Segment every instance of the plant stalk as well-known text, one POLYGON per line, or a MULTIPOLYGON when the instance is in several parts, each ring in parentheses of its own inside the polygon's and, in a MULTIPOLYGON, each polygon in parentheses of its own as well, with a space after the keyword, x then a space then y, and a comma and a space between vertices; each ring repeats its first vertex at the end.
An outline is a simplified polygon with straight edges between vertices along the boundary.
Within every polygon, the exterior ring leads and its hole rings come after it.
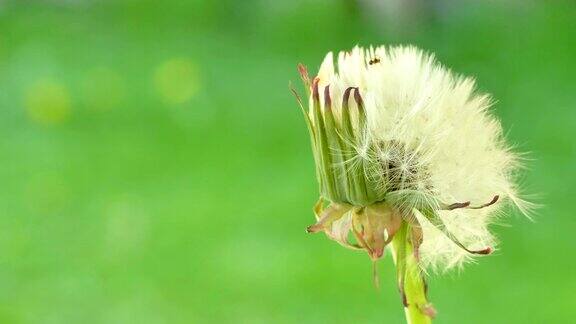
POLYGON ((435 312, 431 305, 427 299, 427 289, 426 284, 413 252, 413 246, 409 236, 410 226, 404 221, 392 241, 391 246, 393 257, 397 270, 398 285, 404 307, 406 319, 408 324, 426 324, 431 323, 435 312))

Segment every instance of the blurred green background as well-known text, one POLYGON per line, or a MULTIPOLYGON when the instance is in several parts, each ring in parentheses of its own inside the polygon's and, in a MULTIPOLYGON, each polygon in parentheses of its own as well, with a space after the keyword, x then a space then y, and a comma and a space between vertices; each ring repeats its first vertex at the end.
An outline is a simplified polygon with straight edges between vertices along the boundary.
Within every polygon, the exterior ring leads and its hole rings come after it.
POLYGON ((321 235, 305 235, 304 228, 313 222, 311 207, 318 197, 305 123, 287 86, 289 79, 299 84, 296 63, 302 62, 315 72, 326 52, 373 44, 414 44, 436 53, 439 60, 460 73, 476 76, 481 90, 492 92, 509 139, 530 158, 523 182, 526 192, 536 194, 535 201, 542 204, 534 222, 515 214, 494 228, 501 240, 500 251, 460 271, 431 277, 430 297, 439 311, 437 323, 572 323, 576 306, 576 283, 574 195, 576 191, 576 4, 572 1, 386 1, 272 0, 222 1, 73 1, 19 1, 0 2, 0 323, 402 323, 404 319, 390 257, 380 262, 382 285, 378 292, 371 283, 371 264, 366 254, 345 250, 321 235))

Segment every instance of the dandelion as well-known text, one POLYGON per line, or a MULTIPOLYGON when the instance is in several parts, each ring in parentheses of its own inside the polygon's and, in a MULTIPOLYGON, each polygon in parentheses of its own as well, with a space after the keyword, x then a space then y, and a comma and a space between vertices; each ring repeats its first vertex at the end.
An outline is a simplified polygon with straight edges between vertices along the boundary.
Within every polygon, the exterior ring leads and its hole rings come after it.
POLYGON ((492 101, 488 95, 476 93, 474 79, 455 75, 435 61, 434 57, 414 47, 379 47, 366 49, 355 47, 352 51, 338 53, 336 69, 332 52, 327 54, 316 77, 310 78, 305 66, 299 65, 299 71, 309 94, 308 110, 294 89, 309 130, 319 186, 320 197, 314 209, 317 222, 306 229, 310 233, 323 232, 331 239, 348 248, 365 251, 374 262, 382 258, 386 247, 390 248, 397 270, 398 286, 408 323, 429 323, 436 313, 428 299, 424 273, 428 270, 444 271, 461 265, 475 256, 490 254, 494 249, 495 240, 487 227, 505 204, 510 204, 525 212, 529 205, 520 198, 514 180, 520 159, 505 142, 499 121, 490 112, 492 101))

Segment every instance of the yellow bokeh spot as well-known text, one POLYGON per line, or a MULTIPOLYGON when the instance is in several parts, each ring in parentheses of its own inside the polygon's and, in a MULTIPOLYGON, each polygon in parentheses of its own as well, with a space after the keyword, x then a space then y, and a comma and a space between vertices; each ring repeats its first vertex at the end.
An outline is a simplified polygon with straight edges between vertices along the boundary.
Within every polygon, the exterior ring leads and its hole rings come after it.
POLYGON ((64 85, 54 80, 45 79, 37 81, 26 91, 25 98, 25 107, 30 118, 35 122, 45 125, 53 125, 62 123, 69 117, 71 108, 70 101, 70 97, 68 91, 64 85))
POLYGON ((91 69, 87 72, 81 83, 82 102, 91 110, 100 111, 107 111, 119 106, 125 97, 126 89, 124 80, 120 74, 109 68, 105 67, 99 67, 91 69))
POLYGON ((166 103, 171 104, 182 104, 190 100, 199 90, 199 76, 196 68, 191 60, 184 58, 175 58, 163 62, 157 69, 154 76, 154 84, 157 92, 166 103))

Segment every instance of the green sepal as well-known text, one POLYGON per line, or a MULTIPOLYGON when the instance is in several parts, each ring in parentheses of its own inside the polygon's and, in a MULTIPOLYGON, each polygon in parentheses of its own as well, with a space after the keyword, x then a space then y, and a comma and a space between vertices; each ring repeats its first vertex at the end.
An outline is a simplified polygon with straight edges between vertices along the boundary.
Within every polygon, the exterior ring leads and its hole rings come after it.
MULTIPOLYGON (((359 187, 363 189, 363 198, 365 205, 379 200, 374 189, 375 185, 371 179, 367 178, 366 166, 363 159, 361 165, 356 171, 355 178, 358 182, 359 187)), ((354 99, 356 103, 357 113, 357 126, 354 130, 354 136, 356 139, 356 144, 359 145, 364 137, 367 130, 366 113, 359 88, 355 88, 354 95, 354 99)))
POLYGON ((348 190, 349 200, 352 203, 356 203, 359 201, 360 191, 357 186, 357 182, 354 175, 352 173, 354 170, 352 162, 354 155, 353 153, 355 149, 353 146, 355 140, 353 136, 353 128, 350 113, 348 102, 350 93, 354 88, 350 87, 344 91, 341 112, 340 124, 338 128, 338 133, 342 149, 342 153, 347 172, 346 178, 348 190))
MULTIPOLYGON (((295 97, 298 103, 301 112, 305 120, 307 127, 311 145, 312 149, 313 157, 315 162, 316 172, 316 176, 319 187, 322 188, 322 177, 319 170, 320 161, 320 157, 318 155, 318 145, 316 141, 316 133, 308 112, 304 106, 302 99, 296 90, 290 82, 288 87, 295 97)), ((307 93, 311 92, 307 88, 307 93)))
MULTIPOLYGON (((355 153, 360 143, 360 137, 362 134, 358 130, 364 127, 360 124, 355 127, 353 125, 353 120, 349 106, 349 97, 352 92, 357 92, 359 88, 350 87, 345 92, 342 107, 342 132, 344 135, 345 140, 348 144, 348 150, 349 154, 348 161, 358 158, 355 153)), ((374 202, 369 199, 367 192, 364 160, 360 158, 358 161, 351 162, 350 173, 350 179, 353 195, 352 199, 356 204, 364 206, 374 202)), ((358 113, 358 117, 360 114, 360 107, 358 113)), ((356 98, 357 94, 354 94, 354 98, 356 98)))
POLYGON ((342 154, 343 152, 341 139, 338 133, 336 122, 333 113, 332 105, 329 90, 329 86, 324 87, 324 117, 327 139, 327 141, 329 146, 332 171, 333 180, 335 185, 335 192, 340 202, 349 202, 349 188, 347 180, 348 176, 347 168, 344 163, 344 158, 342 154))
POLYGON ((313 92, 312 96, 313 106, 313 119, 315 130, 316 130, 315 135, 317 145, 316 149, 320 162, 318 165, 318 172, 320 175, 322 180, 321 187, 321 194, 334 201, 335 193, 335 187, 332 169, 332 164, 328 140, 327 138, 326 129, 320 103, 318 91, 318 79, 315 79, 313 85, 313 92))

